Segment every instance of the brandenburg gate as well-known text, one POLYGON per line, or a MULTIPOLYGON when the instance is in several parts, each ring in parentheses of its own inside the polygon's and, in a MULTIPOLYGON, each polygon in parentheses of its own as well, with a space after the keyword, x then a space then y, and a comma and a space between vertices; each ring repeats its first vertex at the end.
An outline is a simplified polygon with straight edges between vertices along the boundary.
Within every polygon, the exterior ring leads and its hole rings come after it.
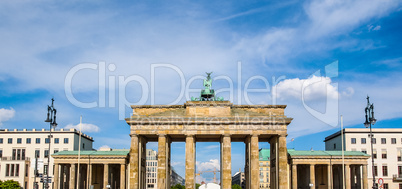
POLYGON ((220 142, 220 168, 221 189, 231 189, 231 142, 245 142, 245 165, 246 189, 258 189, 260 179, 259 170, 259 142, 270 142, 271 171, 270 178, 271 188, 279 189, 288 188, 288 162, 286 140, 288 126, 293 119, 284 115, 285 105, 236 105, 215 96, 214 90, 210 89, 211 81, 210 72, 204 83, 205 89, 202 90, 199 98, 193 98, 182 105, 146 105, 132 106, 133 115, 125 120, 130 126, 131 145, 129 155, 129 189, 146 189, 146 143, 151 141, 158 142, 158 172, 157 177, 158 189, 165 189, 170 188, 170 180, 171 142, 185 141, 185 189, 195 189, 196 142, 220 142))

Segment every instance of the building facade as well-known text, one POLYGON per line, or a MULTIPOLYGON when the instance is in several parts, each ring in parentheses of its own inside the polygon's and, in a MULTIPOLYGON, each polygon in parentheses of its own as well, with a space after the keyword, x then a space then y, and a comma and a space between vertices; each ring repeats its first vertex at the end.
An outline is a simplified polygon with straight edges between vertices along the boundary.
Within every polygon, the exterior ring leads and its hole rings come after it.
POLYGON ((270 149, 260 149, 259 152, 259 157, 260 175, 260 188, 263 189, 269 189, 270 187, 269 178, 270 180, 270 149))
MULTIPOLYGON (((34 129, 29 130, 25 129, 20 130, 14 129, 12 130, 6 129, 0 131, 0 180, 13 180, 18 181, 23 188, 33 188, 35 180, 38 184, 39 188, 44 188, 42 181, 45 176, 48 165, 48 159, 51 154, 61 151, 67 151, 78 150, 79 145, 81 145, 81 150, 92 150, 93 138, 85 134, 81 134, 81 144, 79 144, 79 132, 74 129, 60 129, 52 130, 52 140, 49 141, 49 130, 41 129, 40 130, 34 129), (37 176, 35 179, 35 166, 37 169, 37 176), (51 142, 51 147, 49 151, 49 142, 51 142)), ((53 158, 50 158, 49 176, 51 179, 52 183, 49 188, 53 188, 53 158)))
MULTIPOLYGON (((379 178, 384 179, 384 188, 402 188, 402 160, 401 156, 402 150, 402 129, 372 129, 373 137, 374 172, 377 183, 379 178)), ((371 146, 369 135, 369 129, 361 128, 363 129, 346 128, 348 129, 344 129, 344 149, 348 151, 360 151, 371 155, 368 161, 368 175, 369 185, 372 186, 372 171, 371 146)), ((339 131, 325 138, 325 144, 326 150, 341 150, 342 146, 341 132, 339 131)))
POLYGON ((171 173, 171 179, 170 184, 171 182, 171 186, 175 186, 176 184, 185 185, 185 179, 177 173, 173 167, 172 166, 171 173))
POLYGON ((236 184, 242 187, 242 189, 245 189, 245 175, 243 171, 242 173, 240 169, 238 172, 236 172, 232 178, 232 185, 235 185, 236 184))
POLYGON ((147 181, 146 188, 148 189, 152 189, 157 188, 157 173, 158 165, 157 152, 151 149, 147 149, 146 152, 146 177, 147 181))

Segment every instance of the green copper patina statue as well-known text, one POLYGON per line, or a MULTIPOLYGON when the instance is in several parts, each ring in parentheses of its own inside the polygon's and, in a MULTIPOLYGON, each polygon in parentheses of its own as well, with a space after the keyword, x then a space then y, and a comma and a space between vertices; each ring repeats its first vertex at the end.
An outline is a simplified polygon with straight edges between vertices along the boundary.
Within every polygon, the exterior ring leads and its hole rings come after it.
POLYGON ((215 97, 215 93, 214 89, 211 89, 212 84, 212 80, 210 76, 212 73, 211 71, 210 73, 206 72, 207 76, 207 77, 206 81, 204 78, 203 84, 205 88, 206 89, 201 90, 201 93, 200 98, 197 98, 191 97, 192 102, 193 101, 223 101, 223 97, 219 97, 217 98, 215 97))

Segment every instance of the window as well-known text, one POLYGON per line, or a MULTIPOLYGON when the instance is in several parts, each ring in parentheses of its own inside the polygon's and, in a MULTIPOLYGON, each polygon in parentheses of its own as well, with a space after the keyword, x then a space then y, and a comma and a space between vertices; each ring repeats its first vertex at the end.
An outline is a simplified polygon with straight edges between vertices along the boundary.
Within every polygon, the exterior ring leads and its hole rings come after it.
POLYGON ((16 160, 16 149, 13 149, 12 152, 12 160, 16 160))
POLYGON ((14 165, 16 166, 15 175, 17 178, 19 175, 19 164, 14 165))
POLYGON ((44 175, 46 175, 48 170, 48 165, 44 165, 43 174, 44 175))
POLYGON ((334 144, 334 149, 336 149, 336 144, 334 144))
POLYGON ((387 166, 382 166, 382 170, 383 174, 382 172, 383 176, 388 176, 388 171, 387 166))
POLYGON ((372 138, 372 143, 375 144, 376 144, 376 138, 372 138))
POLYGON ((381 138, 381 144, 386 144, 386 138, 381 138))
POLYGON ((59 152, 59 150, 57 149, 55 149, 54 152, 55 153, 59 152))
POLYGON ((362 152, 366 154, 367 154, 367 150, 366 149, 362 149, 362 152))
POLYGON ((31 138, 27 138, 26 141, 27 144, 31 144, 31 138))
POLYGON ((361 144, 366 144, 366 138, 361 138, 361 144))
POLYGON ((40 156, 40 150, 35 150, 35 157, 39 158, 40 156))
POLYGON ((17 160, 21 160, 21 149, 17 149, 17 160))
POLYGON ((374 172, 375 176, 378 176, 378 170, 377 166, 374 166, 374 172))
POLYGON ((59 138, 55 138, 54 141, 55 144, 58 144, 59 142, 59 138))
POLYGON ((397 161, 402 161, 402 156, 401 158, 402 153, 402 149, 397 149, 397 161))
POLYGON ((40 138, 36 138, 36 144, 40 144, 40 138))
POLYGON ((3 138, 0 138, 0 144, 3 144, 3 138))
POLYGON ((356 144, 356 138, 351 138, 351 144, 356 144))
POLYGON ((49 150, 45 150, 44 153, 44 157, 47 158, 49 157, 49 150))
POLYGON ((6 172, 5 176, 11 176, 9 175, 10 169, 10 164, 6 164, 6 172))
POLYGON ((68 138, 64 138, 64 144, 68 144, 69 141, 68 138))
POLYGON ((11 167, 10 176, 14 176, 14 169, 15 165, 13 164, 11 164, 11 167))
POLYGON ((396 138, 391 138, 391 142, 392 144, 396 144, 396 138))
POLYGON ((1 148, 0 150, 0 158, 2 158, 2 152, 3 152, 1 148))
POLYGON ((49 140, 50 142, 49 138, 45 138, 45 143, 48 144, 49 144, 49 140))
POLYGON ((29 177, 28 176, 29 167, 27 163, 25 166, 25 177, 29 177))
POLYGON ((25 149, 22 149, 21 153, 22 155, 21 156, 22 160, 26 160, 25 157, 25 149))
POLYGON ((376 159, 377 159, 377 150, 375 148, 373 151, 373 158, 376 159))
POLYGON ((22 138, 17 138, 17 144, 21 144, 22 142, 22 138))
POLYGON ((83 149, 85 149, 85 143, 83 143, 82 146, 83 149))
POLYGON ((383 185, 383 189, 389 189, 388 184, 389 183, 384 183, 383 185))
POLYGON ((387 153, 386 149, 382 149, 382 159, 387 159, 387 153))
POLYGON ((12 138, 8 138, 8 144, 12 144, 12 138))

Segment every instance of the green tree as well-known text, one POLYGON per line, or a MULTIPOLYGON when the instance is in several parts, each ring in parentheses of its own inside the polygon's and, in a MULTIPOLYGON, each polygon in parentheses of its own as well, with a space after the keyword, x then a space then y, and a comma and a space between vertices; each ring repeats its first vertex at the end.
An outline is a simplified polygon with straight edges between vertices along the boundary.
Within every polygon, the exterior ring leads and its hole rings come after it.
POLYGON ((14 189, 18 189, 16 188, 20 189, 20 186, 18 182, 13 180, 9 180, 2 182, 1 180, 0 183, 0 188, 14 189))
POLYGON ((184 186, 180 184, 176 184, 176 185, 171 187, 171 189, 185 189, 185 186, 184 186))
POLYGON ((196 183, 196 189, 200 189, 199 188, 201 185, 202 184, 196 183))
POLYGON ((237 185, 239 184, 234 184, 233 186, 232 184, 232 189, 242 189, 241 186, 237 185))

